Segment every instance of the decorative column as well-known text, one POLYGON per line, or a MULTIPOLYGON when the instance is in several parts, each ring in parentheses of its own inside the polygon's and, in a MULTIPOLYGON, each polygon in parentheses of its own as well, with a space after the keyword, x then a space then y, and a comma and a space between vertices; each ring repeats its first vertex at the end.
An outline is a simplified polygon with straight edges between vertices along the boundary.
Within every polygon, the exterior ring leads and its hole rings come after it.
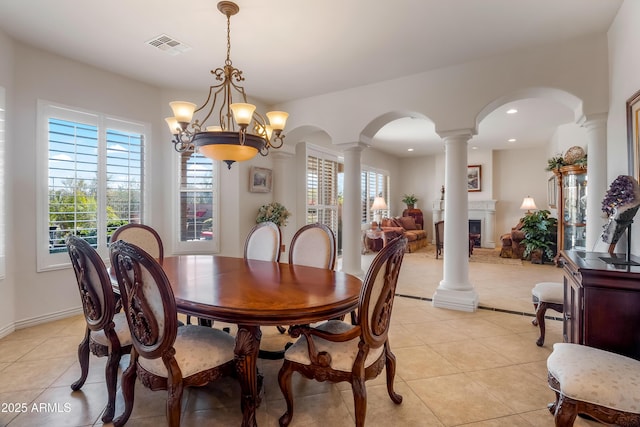
POLYGON ((467 143, 472 135, 471 130, 460 130, 442 135, 445 145, 445 178, 444 243, 444 261, 443 278, 433 296, 433 306, 471 312, 476 310, 478 306, 478 295, 469 281, 469 262, 468 258, 469 250, 468 219, 467 163, 467 143))
POLYGON ((588 176, 587 189, 587 203, 586 244, 586 251, 592 251, 601 235, 603 225, 606 221, 601 209, 601 204, 607 190, 607 164, 606 133, 607 113, 602 113, 586 116, 580 125, 587 130, 588 141, 587 146, 588 159, 587 172, 588 176))
POLYGON ((362 277, 364 273, 361 264, 361 247, 362 243, 361 226, 361 207, 360 203, 361 197, 361 153, 368 145, 358 142, 338 145, 343 148, 344 156, 344 192, 342 212, 342 271, 351 274, 362 277))

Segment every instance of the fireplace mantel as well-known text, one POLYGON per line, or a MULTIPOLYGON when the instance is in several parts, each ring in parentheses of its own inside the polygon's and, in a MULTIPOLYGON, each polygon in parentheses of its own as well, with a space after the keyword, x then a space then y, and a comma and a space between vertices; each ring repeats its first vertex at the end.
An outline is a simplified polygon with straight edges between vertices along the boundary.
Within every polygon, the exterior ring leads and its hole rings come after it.
MULTIPOLYGON (((486 248, 496 248, 494 239, 495 227, 495 214, 496 200, 478 200, 468 202, 468 218, 471 220, 481 220, 481 247, 486 248)), ((437 200, 432 203, 433 223, 444 219, 444 200, 437 200)))

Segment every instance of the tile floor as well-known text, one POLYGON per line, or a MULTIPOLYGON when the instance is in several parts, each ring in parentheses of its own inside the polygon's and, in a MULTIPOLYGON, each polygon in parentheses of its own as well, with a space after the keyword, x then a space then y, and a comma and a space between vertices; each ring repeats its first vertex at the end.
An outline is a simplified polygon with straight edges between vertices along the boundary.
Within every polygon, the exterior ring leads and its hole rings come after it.
MULTIPOLYGON (((469 276, 480 297, 480 305, 485 308, 469 313, 434 308, 425 298, 430 298, 442 277, 442 260, 418 253, 406 256, 397 292, 393 314, 389 341, 398 361, 395 388, 404 398, 402 405, 394 405, 387 395, 384 374, 367 383, 368 401, 366 426, 517 426, 553 426, 553 420, 545 406, 555 398, 546 383, 546 360, 554 342, 561 342, 562 322, 548 320, 546 344, 541 348, 534 345, 539 332, 531 323, 533 309, 530 296, 531 287, 538 281, 561 280, 561 270, 551 266, 534 266, 528 263, 518 266, 470 263, 469 276)), ((75 351, 83 333, 84 322, 81 315, 19 330, 0 340, 0 426, 101 426, 100 416, 105 404, 104 358, 91 357, 89 377, 81 391, 73 392, 69 386, 80 375, 75 351)), ((291 426, 354 426, 351 387, 346 383, 334 385, 303 380, 294 375, 295 412, 291 426)), ((198 389, 188 389, 183 396, 183 426, 240 426, 239 386, 230 379, 198 389)), ((265 376, 264 399, 257 413, 258 426, 275 427, 286 407, 277 383, 277 373, 281 362, 260 360, 259 366, 265 376)), ((127 426, 165 426, 164 407, 165 391, 152 392, 137 385, 135 407, 127 426)), ((263 330, 263 348, 281 348, 284 339, 273 327, 263 330)), ((579 418, 575 425, 583 427, 597 425, 579 418)), ((119 392, 116 415, 122 411, 122 400, 119 392)), ((363 256, 363 267, 370 260, 363 256)), ((129 362, 127 356, 121 366, 129 362)))

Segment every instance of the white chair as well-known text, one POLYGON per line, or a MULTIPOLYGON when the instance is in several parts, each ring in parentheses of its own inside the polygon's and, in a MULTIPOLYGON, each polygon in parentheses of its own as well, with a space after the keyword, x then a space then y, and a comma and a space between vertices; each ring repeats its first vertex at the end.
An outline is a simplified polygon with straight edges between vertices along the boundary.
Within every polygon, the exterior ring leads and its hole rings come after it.
POLYGON ((356 326, 340 320, 329 320, 314 328, 307 325, 292 327, 292 336, 302 335, 298 341, 285 351, 285 359, 278 375, 279 384, 286 401, 287 409, 280 419, 280 426, 287 426, 291 422, 293 414, 293 391, 291 385, 291 377, 295 371, 307 378, 321 381, 340 382, 345 381, 351 384, 355 407, 356 427, 364 426, 367 402, 365 381, 376 377, 386 368, 387 391, 392 401, 397 404, 402 403, 402 397, 393 390, 396 365, 396 360, 389 346, 388 332, 398 276, 407 244, 406 237, 400 237, 393 240, 376 255, 366 275, 358 306, 358 310, 361 315, 356 326))
POLYGON ((536 318, 531 322, 535 326, 539 326, 540 330, 540 336, 536 342, 537 346, 542 346, 544 344, 545 334, 545 318, 546 310, 550 308, 560 313, 564 313, 564 291, 563 284, 558 282, 541 282, 536 284, 532 290, 532 297, 534 306, 536 310, 536 318))
POLYGON ((621 426, 640 426, 640 361, 603 350, 578 344, 556 343, 553 347, 553 351, 547 360, 549 386, 556 393, 556 400, 548 409, 553 413, 556 427, 572 427, 577 414, 584 414, 604 423, 621 426))
POLYGON ((334 233, 328 226, 318 223, 313 223, 304 226, 297 230, 292 239, 289 250, 289 264, 301 265, 321 268, 334 269, 336 260, 336 241, 334 233))
POLYGON ((137 224, 131 223, 119 227, 113 234, 111 238, 111 243, 112 243, 118 240, 124 240, 141 248, 155 258, 162 265, 164 253, 162 241, 156 230, 149 226, 142 224, 137 224))
POLYGON ((122 390, 125 407, 123 413, 113 421, 114 426, 119 427, 127 423, 133 408, 136 376, 140 376, 142 384, 153 390, 167 390, 166 417, 170 427, 180 426, 182 389, 189 386, 203 386, 223 376, 234 376, 236 372, 234 357, 235 338, 217 329, 193 325, 178 326, 176 304, 171 285, 160 264, 152 256, 136 246, 121 240, 111 244, 111 264, 116 274, 133 343, 129 365, 122 377, 122 390))
POLYGON ((78 358, 81 369, 81 377, 71 385, 72 390, 76 391, 81 389, 87 379, 89 366, 89 350, 98 357, 108 356, 105 371, 105 377, 108 401, 101 420, 105 423, 111 422, 114 415, 118 368, 121 356, 130 352, 132 344, 131 337, 125 316, 123 312, 116 313, 116 301, 108 272, 101 258, 94 248, 86 240, 70 234, 66 240, 67 248, 76 277, 82 303, 86 323, 85 336, 78 348, 78 358))
POLYGON ((279 262, 280 258, 280 250, 282 238, 280 229, 277 224, 267 221, 255 225, 250 231, 245 241, 244 252, 244 258, 246 259, 270 261, 275 262, 279 262))

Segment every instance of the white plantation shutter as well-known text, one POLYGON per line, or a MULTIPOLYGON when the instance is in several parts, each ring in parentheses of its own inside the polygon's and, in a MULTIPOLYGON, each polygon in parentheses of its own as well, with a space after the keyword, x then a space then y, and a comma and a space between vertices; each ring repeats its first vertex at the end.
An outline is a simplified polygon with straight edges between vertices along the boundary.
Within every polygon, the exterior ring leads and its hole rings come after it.
POLYGON ((208 240, 212 240, 214 236, 220 235, 214 223, 217 210, 215 200, 215 193, 218 163, 196 152, 192 153, 180 153, 180 199, 179 203, 180 209, 179 217, 180 229, 180 242, 190 242, 208 240))
POLYGON ((338 230, 338 194, 337 183, 338 165, 337 158, 327 153, 318 152, 310 150, 307 159, 307 211, 306 224, 318 222, 327 225, 337 236, 338 230))
MULTIPOLYGON (((369 168, 363 167, 361 174, 361 191, 362 223, 367 223, 373 221, 374 213, 370 209, 375 197, 382 196, 389 206, 389 180, 388 173, 381 171, 377 171, 369 168)), ((389 213, 388 209, 381 212, 383 217, 387 217, 389 213)))
POLYGON ((142 222, 144 185, 144 144, 147 125, 39 101, 38 106, 38 153, 39 159, 38 180, 44 183, 38 199, 38 216, 40 223, 38 231, 38 271, 64 267, 69 263, 64 240, 70 234, 81 236, 96 248, 104 258, 108 255, 107 246, 110 235, 118 226, 131 222, 142 222))

